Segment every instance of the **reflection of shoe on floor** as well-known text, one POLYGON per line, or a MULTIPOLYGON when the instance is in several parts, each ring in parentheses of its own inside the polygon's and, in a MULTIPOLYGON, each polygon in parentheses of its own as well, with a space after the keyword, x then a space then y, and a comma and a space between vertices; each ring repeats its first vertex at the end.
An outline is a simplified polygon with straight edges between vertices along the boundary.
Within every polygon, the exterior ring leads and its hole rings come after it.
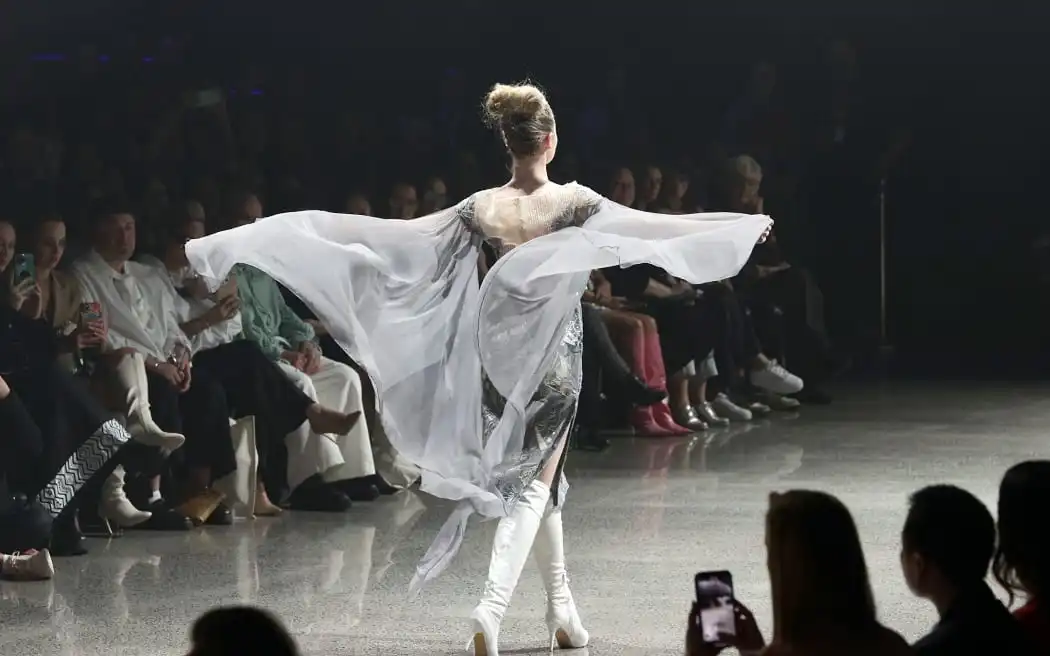
POLYGON ((832 398, 829 394, 818 388, 807 388, 792 396, 804 405, 827 405, 832 403, 832 398))
POLYGON ((765 393, 761 398, 762 402, 774 411, 781 412, 790 412, 798 410, 801 406, 800 402, 794 398, 773 393, 765 393))

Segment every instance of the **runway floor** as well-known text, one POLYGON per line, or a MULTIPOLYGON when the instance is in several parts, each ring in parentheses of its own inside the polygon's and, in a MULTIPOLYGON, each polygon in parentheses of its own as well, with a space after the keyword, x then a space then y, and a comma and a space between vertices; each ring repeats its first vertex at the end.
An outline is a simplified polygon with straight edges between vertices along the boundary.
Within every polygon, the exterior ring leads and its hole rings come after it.
MULTIPOLYGON (((998 480, 1009 464, 1034 457, 1050 457, 1050 387, 985 384, 904 384, 846 389, 836 405, 688 439, 654 441, 623 439, 603 454, 573 453, 569 460, 570 492, 565 511, 567 549, 574 593, 592 637, 592 656, 680 654, 695 571, 728 568, 734 575, 738 597, 753 609, 767 634, 771 624, 762 521, 769 491, 811 487, 831 491, 848 503, 859 525, 883 621, 913 640, 934 622, 933 608, 910 597, 898 569, 899 533, 910 491, 940 481, 966 486, 994 508, 998 480)), ((279 613, 309 656, 460 654, 469 634, 468 617, 483 584, 494 523, 475 525, 451 570, 412 601, 405 594, 413 566, 445 518, 448 507, 405 493, 373 504, 359 504, 347 515, 293 514, 179 535, 134 533, 113 541, 93 540, 87 557, 56 561, 57 578, 45 583, 0 583, 0 652, 3 656, 78 655, 166 656, 186 653, 188 628, 195 617, 216 604, 252 603, 279 613)), ((530 562, 503 627, 501 645, 509 654, 545 653, 544 600, 539 578, 530 562)))

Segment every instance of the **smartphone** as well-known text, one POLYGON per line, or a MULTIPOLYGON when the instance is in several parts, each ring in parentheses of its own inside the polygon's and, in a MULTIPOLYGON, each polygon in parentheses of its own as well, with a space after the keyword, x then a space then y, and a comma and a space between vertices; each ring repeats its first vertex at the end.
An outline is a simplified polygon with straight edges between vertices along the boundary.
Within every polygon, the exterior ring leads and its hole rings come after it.
POLYGON ((34 255, 30 253, 18 253, 15 257, 13 264, 13 278, 15 285, 29 279, 35 279, 36 276, 34 255))
POLYGON ((704 642, 719 647, 727 646, 728 639, 736 636, 735 614, 733 605, 734 593, 731 573, 727 571, 707 571, 695 574, 695 585, 697 602, 700 613, 701 632, 704 642))
POLYGON ((85 325, 102 320, 102 313, 100 303, 96 302, 81 303, 79 314, 81 325, 85 325))

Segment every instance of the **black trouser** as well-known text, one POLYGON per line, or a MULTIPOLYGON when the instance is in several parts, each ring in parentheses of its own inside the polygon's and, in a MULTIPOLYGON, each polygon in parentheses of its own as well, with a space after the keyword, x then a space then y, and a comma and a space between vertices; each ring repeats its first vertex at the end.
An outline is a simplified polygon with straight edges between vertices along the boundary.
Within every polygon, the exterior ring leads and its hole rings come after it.
POLYGON ((782 326, 777 326, 772 329, 782 328, 783 341, 780 355, 796 374, 815 383, 826 377, 829 372, 827 366, 832 350, 825 326, 822 295, 811 275, 805 269, 792 267, 749 283, 747 290, 748 300, 761 320, 762 330, 771 329, 766 324, 771 319, 779 319, 782 326))
POLYGON ((250 341, 240 340, 198 353, 194 358, 194 372, 202 372, 222 386, 230 411, 234 417, 254 416, 256 445, 259 453, 259 470, 268 492, 279 498, 287 484, 287 452, 284 437, 300 426, 306 419, 306 411, 314 402, 288 379, 276 364, 272 362, 250 341))
POLYGON ((754 359, 762 353, 762 346, 757 335, 749 312, 733 288, 720 282, 702 286, 704 300, 712 304, 714 313, 724 316, 725 325, 721 342, 714 347, 714 355, 718 374, 708 387, 707 392, 710 397, 742 385, 745 381, 740 378, 740 371, 749 367, 754 359))
MULTIPOLYGON (((187 442, 171 455, 172 464, 180 468, 191 469, 208 468, 213 480, 221 478, 236 470, 236 459, 229 426, 230 413, 224 388, 207 372, 193 369, 190 388, 181 394, 168 380, 153 371, 148 371, 149 397, 153 419, 162 430, 184 434, 187 442)), ((142 472, 148 475, 162 474, 162 470, 142 472)))
MULTIPOLYGON (((11 488, 32 498, 49 483, 71 455, 108 420, 112 417, 90 393, 85 381, 72 375, 55 361, 49 365, 29 369, 4 376, 11 388, 16 391, 29 414, 39 429, 39 443, 14 443, 11 447, 16 456, 3 465, 11 488)), ((90 481, 97 484, 117 464, 111 461, 106 463, 92 463, 90 481)), ((18 441, 19 435, 4 435, 4 441, 18 441)), ((78 499, 84 495, 85 485, 77 495, 78 499)))
POLYGON ((717 303, 713 303, 701 296, 694 302, 686 303, 680 300, 664 301, 649 299, 645 312, 654 318, 657 324, 665 368, 669 376, 674 375, 691 362, 704 360, 723 339, 726 324, 723 307, 717 303))

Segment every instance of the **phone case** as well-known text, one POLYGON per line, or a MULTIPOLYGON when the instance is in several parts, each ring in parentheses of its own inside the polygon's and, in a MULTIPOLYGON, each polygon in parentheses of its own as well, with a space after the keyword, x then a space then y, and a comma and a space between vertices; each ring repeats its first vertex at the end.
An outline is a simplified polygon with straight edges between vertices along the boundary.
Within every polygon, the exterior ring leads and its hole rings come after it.
POLYGON ((80 304, 80 320, 85 324, 101 320, 103 319, 100 303, 94 302, 80 304))

